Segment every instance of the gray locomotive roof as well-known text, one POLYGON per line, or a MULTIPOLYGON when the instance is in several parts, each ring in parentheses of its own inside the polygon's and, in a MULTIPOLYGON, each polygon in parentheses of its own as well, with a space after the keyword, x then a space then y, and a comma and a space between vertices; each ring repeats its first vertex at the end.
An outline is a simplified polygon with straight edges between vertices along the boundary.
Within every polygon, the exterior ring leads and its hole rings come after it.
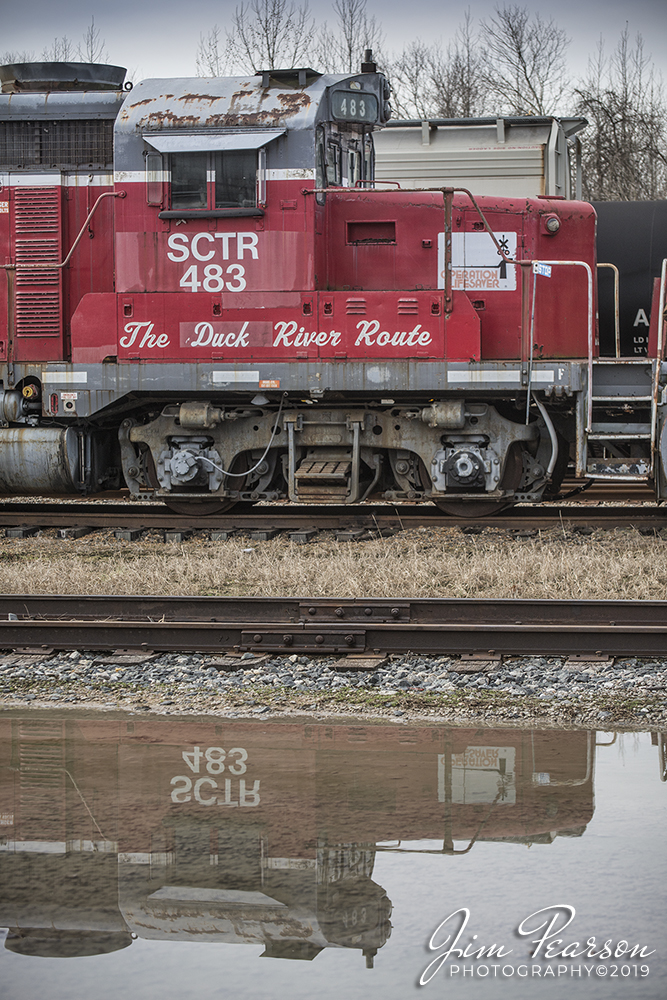
POLYGON ((317 120, 319 107, 327 87, 344 80, 358 80, 364 90, 364 74, 342 75, 308 75, 305 83, 299 84, 298 77, 271 79, 269 87, 262 87, 265 77, 259 74, 236 77, 216 78, 151 79, 140 82, 126 98, 116 126, 118 133, 130 133, 175 129, 233 130, 239 128, 300 130, 313 128, 317 120))
POLYGON ((123 91, 111 91, 71 92, 54 91, 50 92, 32 92, 5 94, 0 94, 0 120, 53 120, 112 119, 116 117, 126 95, 123 91))

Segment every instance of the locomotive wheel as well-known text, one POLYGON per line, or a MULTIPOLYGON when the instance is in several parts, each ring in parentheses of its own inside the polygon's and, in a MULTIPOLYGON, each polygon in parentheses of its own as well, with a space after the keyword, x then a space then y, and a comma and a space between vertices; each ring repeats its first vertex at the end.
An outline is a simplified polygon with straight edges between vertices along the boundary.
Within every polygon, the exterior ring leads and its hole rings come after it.
MULTIPOLYGON (((503 510, 513 505, 513 501, 454 501, 438 500, 433 501, 440 510, 452 516, 469 518, 494 516, 503 510)), ((503 476, 499 487, 505 489, 517 489, 521 481, 523 469, 523 462, 521 450, 518 445, 514 444, 510 447, 503 476)))
MULTIPOLYGON (((183 516, 192 516, 196 518, 221 514, 232 508, 237 501, 229 499, 221 500, 182 500, 161 498, 166 507, 174 513, 183 516)), ((146 471, 148 482, 153 488, 157 489, 159 485, 155 468, 151 454, 149 450, 146 454, 146 471)))
POLYGON ((226 500, 220 501, 216 500, 200 501, 193 500, 187 501, 163 500, 167 508, 178 515, 191 516, 198 518, 212 515, 221 514, 227 511, 235 505, 236 501, 232 500, 226 500))

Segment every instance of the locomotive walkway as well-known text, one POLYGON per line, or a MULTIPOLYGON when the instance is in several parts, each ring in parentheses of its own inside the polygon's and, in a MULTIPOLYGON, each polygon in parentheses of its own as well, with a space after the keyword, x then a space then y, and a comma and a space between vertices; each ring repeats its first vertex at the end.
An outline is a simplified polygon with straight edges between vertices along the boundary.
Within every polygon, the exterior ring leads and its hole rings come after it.
POLYGON ((201 597, 73 597, 9 595, 0 598, 0 648, 40 654, 55 649, 116 650, 152 652, 195 650, 210 653, 267 653, 348 656, 350 668, 365 669, 363 658, 385 653, 472 654, 483 657, 524 654, 585 656, 663 656, 667 645, 667 601, 559 601, 551 600, 401 599, 333 600, 329 599, 201 597))

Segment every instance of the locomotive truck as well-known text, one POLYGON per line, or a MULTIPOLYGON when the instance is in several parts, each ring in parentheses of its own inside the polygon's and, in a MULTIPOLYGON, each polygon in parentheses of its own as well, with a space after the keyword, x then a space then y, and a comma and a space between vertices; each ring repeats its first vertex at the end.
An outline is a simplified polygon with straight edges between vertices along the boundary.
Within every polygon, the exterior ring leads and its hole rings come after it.
POLYGON ((4 494, 90 494, 124 485, 133 497, 159 498, 177 512, 216 513, 239 501, 362 503, 366 498, 433 502, 446 512, 486 515, 509 505, 557 497, 566 469, 584 484, 591 479, 650 482, 659 501, 667 497, 663 326, 666 270, 655 293, 648 358, 600 357, 597 320, 596 215, 590 204, 556 197, 478 197, 462 187, 404 191, 390 181, 374 184, 373 133, 390 118, 390 86, 367 53, 359 74, 323 75, 309 68, 265 71, 234 78, 146 80, 124 91, 124 70, 83 64, 25 64, 0 67, 0 132, 0 491, 4 494))

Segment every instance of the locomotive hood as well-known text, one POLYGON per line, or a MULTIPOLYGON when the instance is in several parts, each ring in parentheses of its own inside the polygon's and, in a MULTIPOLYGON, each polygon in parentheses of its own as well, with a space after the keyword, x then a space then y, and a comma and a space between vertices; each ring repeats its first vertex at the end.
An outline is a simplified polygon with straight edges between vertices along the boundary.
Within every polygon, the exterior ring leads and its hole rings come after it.
POLYGON ((127 97, 120 114, 117 127, 119 132, 154 131, 177 129, 197 130, 272 129, 278 128, 300 130, 310 129, 329 111, 325 101, 329 91, 342 84, 358 95, 371 94, 377 98, 381 115, 385 99, 385 78, 375 72, 352 75, 322 75, 311 69, 284 71, 268 71, 254 75, 226 78, 149 79, 139 83, 127 97))

